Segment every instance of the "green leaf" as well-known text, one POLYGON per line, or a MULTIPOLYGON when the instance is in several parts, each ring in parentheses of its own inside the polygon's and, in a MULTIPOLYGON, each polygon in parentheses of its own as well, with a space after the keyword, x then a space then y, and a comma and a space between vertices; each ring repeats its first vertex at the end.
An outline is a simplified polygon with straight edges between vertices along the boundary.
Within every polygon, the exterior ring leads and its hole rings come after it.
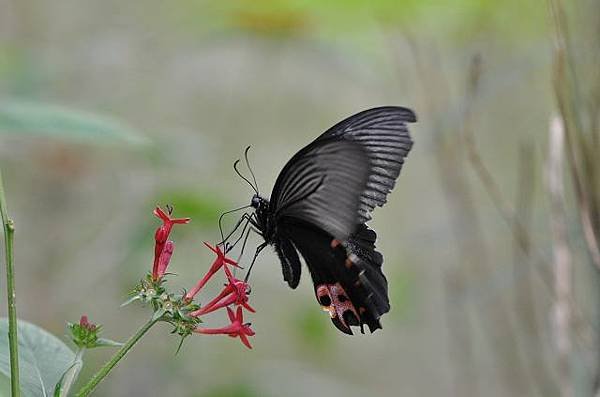
POLYGON ((83 366, 83 359, 82 361, 83 350, 80 350, 80 353, 75 357, 74 361, 68 369, 64 373, 61 377, 59 381, 56 385, 54 392, 54 397, 67 397, 71 388, 75 383, 83 366))
POLYGON ((38 135, 80 142, 112 144, 120 143, 133 144, 140 144, 147 143, 146 139, 136 131, 112 118, 55 105, 40 103, 17 101, 0 101, 0 133, 27 134, 38 135))
POLYGON ((0 374, 0 396, 4 397, 6 396, 10 396, 11 392, 10 384, 10 380, 7 376, 0 374))
MULTIPOLYGON (((18 325, 19 347, 19 359, 21 390, 24 397, 47 397, 53 394, 54 388, 63 374, 72 364, 75 358, 75 354, 59 339, 41 328, 25 321, 19 320, 18 325)), ((0 318, 0 373, 10 378, 9 352, 8 345, 8 322, 7 318, 0 318)))
POLYGON ((152 320, 155 321, 161 318, 166 312, 166 310, 165 310, 161 308, 161 309, 156 310, 153 315, 152 320))
POLYGON ((123 343, 115 341, 110 339, 104 338, 98 338, 96 342, 96 346, 94 347, 119 347, 123 346, 123 343))
POLYGON ((128 305, 140 299, 140 295, 138 294, 137 294, 126 301, 119 306, 122 307, 123 307, 128 305))

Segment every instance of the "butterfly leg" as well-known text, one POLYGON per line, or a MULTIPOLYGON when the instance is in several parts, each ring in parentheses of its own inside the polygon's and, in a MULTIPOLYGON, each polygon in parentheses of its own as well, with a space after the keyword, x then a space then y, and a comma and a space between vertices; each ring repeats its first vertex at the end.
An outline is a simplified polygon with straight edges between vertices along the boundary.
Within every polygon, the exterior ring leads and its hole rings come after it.
POLYGON ((268 244, 269 243, 264 242, 257 247, 255 254, 248 270, 246 274, 244 282, 245 281, 246 283, 249 277, 253 266, 257 258, 260 253, 268 244))
MULTIPOLYGON (((252 231, 262 236, 262 233, 261 233, 256 220, 256 214, 252 213, 248 218, 247 222, 244 228, 249 224, 252 225, 247 231, 238 257, 236 262, 239 262, 245 250, 246 244, 249 237, 250 231, 252 231)), ((238 239, 234 244, 235 246, 239 241, 243 234, 244 235, 245 230, 243 230, 242 233, 238 239)))
MULTIPOLYGON (((244 238, 244 242, 248 235, 249 229, 247 233, 247 230, 249 223, 250 225, 248 217, 245 218, 246 221, 244 225, 240 234, 234 242, 228 246, 227 252, 231 251, 239 242, 240 241, 244 238), (245 238, 243 237, 246 236, 245 238)), ((239 262, 239 257, 237 261, 239 262)))
POLYGON ((219 226, 221 232, 222 241, 221 239, 221 245, 225 243, 238 229, 243 222, 244 220, 248 220, 251 216, 250 214, 246 213, 244 213, 237 222, 230 233, 226 236, 224 238, 222 231, 222 227, 220 223, 219 226))

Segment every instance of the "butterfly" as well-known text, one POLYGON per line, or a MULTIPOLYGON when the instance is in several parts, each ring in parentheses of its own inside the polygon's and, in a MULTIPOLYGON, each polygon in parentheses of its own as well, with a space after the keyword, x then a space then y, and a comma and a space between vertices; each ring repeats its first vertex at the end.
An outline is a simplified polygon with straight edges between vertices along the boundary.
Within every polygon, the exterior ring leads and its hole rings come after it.
POLYGON ((380 317, 390 310, 387 281, 382 271, 383 257, 375 248, 376 233, 366 225, 374 208, 385 204, 413 144, 406 124, 416 122, 414 111, 403 107, 387 106, 366 110, 349 117, 333 126, 293 156, 283 168, 275 182, 270 199, 260 196, 253 172, 254 185, 235 168, 237 173, 256 190, 250 204, 254 211, 243 216, 238 225, 245 219, 265 241, 257 247, 252 264, 260 252, 269 244, 273 247, 281 262, 283 278, 293 290, 298 286, 301 275, 301 256, 307 266, 313 282, 317 301, 329 314, 334 325, 345 334, 353 334, 351 326, 359 326, 362 334, 366 323, 371 333, 381 328, 380 317))

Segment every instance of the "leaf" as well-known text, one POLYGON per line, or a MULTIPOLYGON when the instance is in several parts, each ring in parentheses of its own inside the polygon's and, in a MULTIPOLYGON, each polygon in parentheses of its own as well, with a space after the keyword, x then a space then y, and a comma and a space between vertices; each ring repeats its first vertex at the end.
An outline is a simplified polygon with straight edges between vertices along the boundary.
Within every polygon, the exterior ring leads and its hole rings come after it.
POLYGON ((4 397, 6 396, 10 396, 11 392, 10 383, 10 379, 4 375, 0 374, 0 396, 4 397))
POLYGON ((166 312, 166 310, 165 310, 161 308, 161 309, 156 310, 153 315, 152 320, 155 321, 161 318, 166 312))
MULTIPOLYGON (((19 342, 19 361, 21 390, 24 397, 47 397, 52 396, 55 385, 60 379, 62 375, 72 364, 75 358, 75 354, 59 339, 41 328, 25 321, 19 320, 18 324, 19 342)), ((8 341, 8 322, 7 318, 0 318, 0 373, 10 377, 10 371, 8 341)))
POLYGON ((126 301, 119 306, 122 307, 129 305, 135 301, 139 300, 140 298, 139 294, 137 294, 126 301))
POLYGON ((146 138, 127 126, 110 117, 97 115, 91 113, 50 104, 19 101, 0 101, 0 133, 26 134, 39 135, 64 139, 80 142, 95 143, 116 143, 139 144, 147 143, 146 138))
POLYGON ((119 347, 123 346, 123 343, 115 341, 110 339, 104 338, 99 338, 96 342, 96 346, 94 347, 119 347))
POLYGON ((64 373, 61 377, 59 381, 56 385, 54 392, 54 397, 67 397, 71 388, 75 383, 78 377, 83 366, 83 360, 81 359, 82 353, 76 356, 74 361, 68 369, 64 373))

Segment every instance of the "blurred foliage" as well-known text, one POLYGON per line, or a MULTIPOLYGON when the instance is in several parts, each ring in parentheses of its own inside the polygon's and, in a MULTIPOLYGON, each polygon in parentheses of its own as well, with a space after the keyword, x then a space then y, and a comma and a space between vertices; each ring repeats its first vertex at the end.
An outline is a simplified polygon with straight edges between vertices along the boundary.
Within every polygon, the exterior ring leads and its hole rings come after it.
POLYGON ((159 205, 171 205, 179 216, 190 217, 194 223, 205 228, 215 228, 217 224, 220 214, 227 210, 225 207, 228 201, 219 197, 215 193, 207 192, 202 192, 183 190, 169 189, 161 192, 157 196, 159 205))
POLYGON ((451 39, 468 40, 474 32, 495 28, 501 31, 505 39, 512 40, 527 35, 538 35, 546 31, 546 8, 535 2, 524 2, 517 0, 496 1, 490 0, 459 0, 448 2, 433 0, 374 0, 370 1, 356 0, 259 0, 255 1, 239 0, 226 1, 204 0, 177 0, 178 7, 172 7, 170 13, 176 17, 180 28, 185 27, 204 32, 233 29, 276 38, 303 37, 322 37, 328 40, 347 41, 367 46, 377 44, 386 29, 415 29, 424 23, 437 31, 452 32, 447 38, 451 39), (198 20, 208 21, 208 24, 199 24, 198 20))
POLYGON ((390 304, 393 308, 393 317, 400 320, 406 319, 414 308, 417 300, 415 288, 416 281, 414 275, 406 271, 398 270, 402 268, 396 264, 389 264, 385 266, 389 269, 394 269, 393 273, 388 277, 390 286, 394 286, 390 290, 390 304))
POLYGON ((146 139, 129 127, 111 118, 50 104, 5 100, 0 102, 0 133, 7 133, 40 135, 80 142, 112 144, 118 143, 135 144, 145 143, 146 139))
POLYGON ((15 95, 27 97, 34 97, 39 90, 41 66, 32 61, 31 57, 26 55, 26 49, 3 43, 0 39, 0 82, 3 89, 4 95, 15 95))
POLYGON ((315 305, 310 305, 297 310, 294 315, 293 329, 301 344, 312 351, 317 351, 326 352, 332 347, 333 339, 332 325, 328 318, 328 315, 322 311, 315 305))

